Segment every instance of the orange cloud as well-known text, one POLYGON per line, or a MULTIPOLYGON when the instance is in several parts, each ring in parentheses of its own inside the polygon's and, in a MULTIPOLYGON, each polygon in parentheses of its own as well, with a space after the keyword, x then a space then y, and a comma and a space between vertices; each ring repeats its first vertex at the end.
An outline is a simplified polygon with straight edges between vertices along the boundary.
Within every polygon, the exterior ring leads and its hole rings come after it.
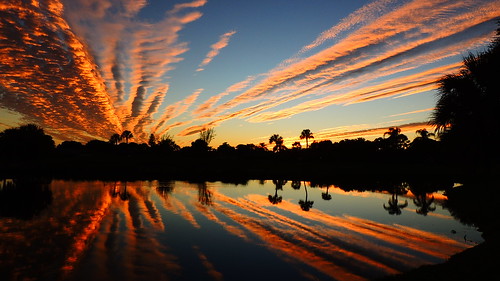
MULTIPOLYGON (((246 118, 252 122, 264 122, 289 117, 299 113, 320 109, 333 104, 347 104, 393 97, 400 97, 432 90, 437 87, 434 82, 449 71, 455 71, 461 63, 451 63, 443 65, 433 65, 444 59, 461 53, 464 49, 476 47, 486 43, 494 30, 484 31, 499 14, 495 7, 500 1, 467 3, 454 1, 413 1, 406 3, 380 15, 376 10, 378 4, 385 11, 390 3, 386 1, 379 1, 356 12, 328 31, 319 36, 317 40, 303 48, 299 54, 312 49, 337 34, 355 25, 347 19, 359 18, 364 12, 371 17, 366 24, 338 41, 334 45, 304 59, 287 61, 279 67, 263 75, 264 79, 234 98, 219 105, 199 116, 203 118, 212 118, 212 122, 222 122, 231 118, 246 118), (262 112, 291 101, 299 104, 274 112, 262 112), (252 102, 259 104, 235 112, 231 112, 236 106, 252 102), (413 74, 424 69, 423 74, 413 74), (299 99, 308 97, 306 102, 299 99), (387 81, 380 83, 382 79, 387 81)), ((221 98, 217 97, 208 102, 211 106, 221 98)))
POLYGON ((71 138, 86 139, 107 135, 110 131, 121 130, 121 124, 107 92, 103 78, 99 74, 98 67, 93 60, 86 47, 69 28, 62 15, 62 4, 58 1, 50 1, 44 6, 35 3, 20 5, 4 5, 0 11, 2 19, 0 23, 0 60, 3 66, 0 78, 0 85, 8 92, 0 97, 0 104, 4 107, 22 113, 26 121, 38 123, 50 130, 55 128, 60 129, 75 129, 80 132, 71 138), (18 22, 25 22, 19 26, 18 22))
POLYGON ((230 31, 220 36, 219 41, 212 45, 211 44, 211 49, 207 54, 204 60, 201 62, 197 71, 203 71, 205 66, 209 64, 214 58, 216 56, 219 54, 221 49, 226 48, 229 43, 229 39, 237 32, 235 31, 230 31))
POLYGON ((85 0, 66 1, 48 0, 46 4, 40 6, 37 1, 21 4, 11 0, 2 2, 0 11, 2 18, 0 25, 0 61, 3 65, 0 85, 8 94, 0 96, 0 105, 23 115, 26 121, 38 123, 46 128, 48 132, 56 132, 59 140, 72 139, 84 141, 94 138, 108 138, 111 133, 128 129, 133 131, 138 141, 144 140, 150 127, 163 121, 154 118, 165 102, 168 85, 166 73, 172 69, 174 64, 182 60, 181 55, 188 50, 187 44, 179 41, 179 31, 187 24, 202 17, 201 12, 185 10, 202 6, 207 2, 198 0, 176 5, 158 22, 148 23, 137 19, 138 13, 147 5, 147 1, 85 0), (62 132, 72 133, 65 136, 62 132))
MULTIPOLYGON (((197 99, 201 92, 203 92, 203 89, 198 89, 185 99, 168 106, 164 111, 163 115, 161 116, 157 125, 153 128, 152 133, 155 134, 159 130, 161 130, 161 127, 169 120, 179 116, 186 112, 194 103, 197 99)), ((167 131, 163 130, 163 133, 167 131)))

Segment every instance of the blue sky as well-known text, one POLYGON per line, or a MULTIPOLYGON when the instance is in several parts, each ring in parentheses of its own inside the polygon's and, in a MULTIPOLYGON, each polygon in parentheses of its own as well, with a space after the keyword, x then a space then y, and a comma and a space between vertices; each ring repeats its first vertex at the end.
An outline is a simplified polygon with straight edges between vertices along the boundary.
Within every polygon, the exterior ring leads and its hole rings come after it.
POLYGON ((436 100, 436 79, 459 69, 461 58, 469 52, 483 49, 492 38, 500 12, 500 1, 390 0, 367 1, 285 0, 262 1, 200 0, 188 1, 48 0, 25 3, 9 0, 0 6, 3 19, 0 25, 0 73, 0 129, 31 122, 41 125, 59 141, 73 139, 85 142, 94 138, 107 140, 112 133, 132 130, 137 142, 145 141, 151 133, 160 136, 170 134, 180 145, 189 145, 203 128, 214 127, 217 135, 212 145, 267 142, 270 135, 277 133, 283 136, 287 144, 297 141, 301 130, 309 128, 318 140, 363 137, 370 139, 381 136, 388 127, 400 126, 411 139, 416 129, 425 128, 436 100))

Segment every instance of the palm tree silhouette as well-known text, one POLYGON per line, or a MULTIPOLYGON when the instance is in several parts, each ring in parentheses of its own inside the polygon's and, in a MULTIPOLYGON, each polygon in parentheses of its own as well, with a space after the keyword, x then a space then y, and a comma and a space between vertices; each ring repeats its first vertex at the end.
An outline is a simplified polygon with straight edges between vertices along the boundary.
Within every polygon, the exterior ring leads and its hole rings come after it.
POLYGON ((430 133, 424 128, 425 129, 420 129, 416 131, 417 137, 418 138, 425 140, 431 139, 429 138, 431 137, 435 137, 435 135, 434 133, 430 133))
POLYGON ((398 203, 398 195, 397 193, 393 193, 391 197, 388 201, 388 206, 385 205, 385 202, 383 205, 384 209, 388 211, 390 215, 401 215, 402 211, 400 210, 408 206, 408 202, 409 201, 405 200, 405 203, 401 204, 398 203))
POLYGON ((325 200, 331 200, 332 198, 332 196, 328 193, 330 185, 326 185, 326 192, 324 193, 322 193, 322 199, 325 200))
POLYGON ((120 134, 115 133, 115 134, 112 135, 109 140, 109 143, 116 145, 118 145, 122 138, 121 138, 120 134))
POLYGON ((283 137, 277 134, 274 134, 270 137, 269 142, 270 144, 275 143, 275 147, 273 149, 274 152, 280 152, 283 148, 283 137))
POLYGON ((427 193, 423 193, 419 194, 415 194, 416 198, 412 200, 416 207, 417 205, 416 213, 419 214, 426 216, 429 212, 432 212, 436 210, 436 208, 435 203, 432 207, 432 205, 434 202, 434 198, 433 196, 428 199, 427 197, 427 193))
POLYGON ((268 199, 270 203, 275 204, 277 204, 282 202, 282 196, 279 196, 277 192, 279 191, 277 190, 282 190, 284 185, 288 182, 285 180, 273 180, 273 182, 275 185, 275 192, 274 196, 272 195, 268 195, 268 199))
POLYGON ((384 133, 384 139, 387 135, 388 136, 386 139, 388 143, 389 148, 394 150, 403 149, 407 148, 409 141, 406 135, 402 134, 401 133, 401 129, 397 127, 390 127, 387 132, 384 133))
POLYGON ((130 139, 134 137, 131 131, 127 130, 123 131, 121 135, 121 139, 125 139, 125 140, 128 145, 129 139, 130 139))
POLYGON ((313 139, 314 137, 312 132, 308 129, 305 129, 301 132, 300 139, 304 139, 305 137, 306 143, 306 148, 308 148, 308 141, 309 139, 313 139))
POLYGON ((498 117, 500 85, 498 81, 500 68, 500 28, 498 28, 496 38, 487 50, 474 54, 470 54, 463 59, 463 66, 457 74, 445 75, 439 82, 438 101, 429 124, 435 125, 438 135, 442 141, 448 141, 458 149, 467 152, 474 158, 479 156, 494 160, 500 152, 500 148, 497 143, 500 136, 500 124, 498 117), (470 132, 480 132, 482 137, 478 137, 470 132))
POLYGON ((305 195, 306 193, 305 200, 299 200, 299 204, 302 210, 304 211, 308 211, 312 208, 314 201, 309 201, 308 198, 307 186, 306 185, 304 181, 305 195))

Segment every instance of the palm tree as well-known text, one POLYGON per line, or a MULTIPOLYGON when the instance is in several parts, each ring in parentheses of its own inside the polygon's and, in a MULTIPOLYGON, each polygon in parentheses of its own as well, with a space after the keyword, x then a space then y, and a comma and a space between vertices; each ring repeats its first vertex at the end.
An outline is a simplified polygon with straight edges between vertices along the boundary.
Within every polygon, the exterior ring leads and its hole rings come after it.
POLYGON ((439 82, 438 100, 430 124, 435 125, 438 135, 442 141, 448 142, 461 151, 468 151, 472 157, 482 156, 487 159, 496 157, 493 152, 500 153, 497 143, 500 133, 499 113, 500 103, 500 85, 498 81, 500 69, 500 28, 498 28, 496 38, 487 50, 476 54, 470 54, 463 59, 463 65, 458 73, 444 76, 439 82), (480 132, 481 136, 478 138, 476 132, 480 132))
POLYGON ((325 200, 331 200, 332 198, 331 194, 328 193, 330 185, 326 185, 326 192, 324 193, 322 193, 322 199, 325 200))
POLYGON ((310 201, 309 202, 308 197, 307 187, 304 181, 305 195, 305 200, 299 200, 299 204, 302 210, 305 211, 309 211, 311 207, 312 208, 314 201, 310 201))
POLYGON ((408 202, 409 201, 405 200, 405 203, 401 204, 398 203, 398 195, 397 193, 393 193, 391 197, 388 201, 388 206, 385 205, 385 202, 383 205, 384 209, 388 211, 390 215, 401 215, 402 211, 400 210, 408 206, 408 202))
POLYGON ((278 152, 280 152, 283 148, 283 137, 277 134, 274 134, 270 137, 269 142, 270 144, 275 143, 275 148, 274 146, 273 151, 278 152))
POLYGON ((304 139, 305 137, 306 143, 306 148, 308 148, 308 141, 309 139, 313 139, 314 137, 312 132, 308 129, 305 129, 301 132, 300 139, 304 139))
POLYGON ((130 139, 134 137, 131 131, 127 130, 123 131, 121 135, 121 139, 125 139, 125 141, 128 145, 129 138, 130 139))
POLYGON ((432 205, 434 201, 434 197, 432 196, 429 198, 427 198, 427 193, 423 193, 416 195, 416 198, 412 200, 416 207, 417 205, 416 213, 425 216, 430 212, 432 212, 436 210, 436 205, 432 206, 432 205))
POLYGON ((395 150, 404 149, 408 147, 409 141, 406 135, 402 134, 401 133, 401 129, 397 127, 390 127, 387 132, 384 133, 384 139, 387 135, 388 136, 385 140, 387 141, 388 148, 391 149, 395 150))
POLYGON ((425 129, 420 129, 416 131, 417 136, 418 134, 417 138, 425 139, 426 140, 431 138, 429 137, 435 137, 435 135, 434 133, 430 133, 424 128, 425 129))
POLYGON ((283 185, 285 185, 287 181, 285 180, 273 180, 273 182, 275 185, 275 192, 274 196, 272 195, 268 195, 268 198, 269 202, 273 204, 277 204, 282 202, 282 196, 279 196, 277 192, 279 191, 277 190, 281 190, 283 189, 283 185))
POLYGON ((118 145, 118 144, 121 140, 121 135, 116 133, 112 135, 109 140, 109 143, 116 145, 118 145))

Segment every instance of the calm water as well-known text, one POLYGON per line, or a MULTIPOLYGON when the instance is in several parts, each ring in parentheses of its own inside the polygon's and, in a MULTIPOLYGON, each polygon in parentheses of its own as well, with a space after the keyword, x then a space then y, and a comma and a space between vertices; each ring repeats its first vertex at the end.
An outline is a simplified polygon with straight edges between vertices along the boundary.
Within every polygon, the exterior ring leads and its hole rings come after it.
POLYGON ((128 182, 76 181, 54 181, 43 183, 27 183, 28 189, 4 180, 0 186, 0 280, 272 280, 364 280, 400 272, 425 264, 442 262, 450 256, 482 241, 477 231, 454 220, 441 203, 446 199, 441 193, 416 197, 411 192, 397 197, 387 193, 357 192, 345 192, 335 187, 311 187, 309 182, 280 183, 252 181, 245 185, 219 183, 201 183, 145 181, 128 182))

